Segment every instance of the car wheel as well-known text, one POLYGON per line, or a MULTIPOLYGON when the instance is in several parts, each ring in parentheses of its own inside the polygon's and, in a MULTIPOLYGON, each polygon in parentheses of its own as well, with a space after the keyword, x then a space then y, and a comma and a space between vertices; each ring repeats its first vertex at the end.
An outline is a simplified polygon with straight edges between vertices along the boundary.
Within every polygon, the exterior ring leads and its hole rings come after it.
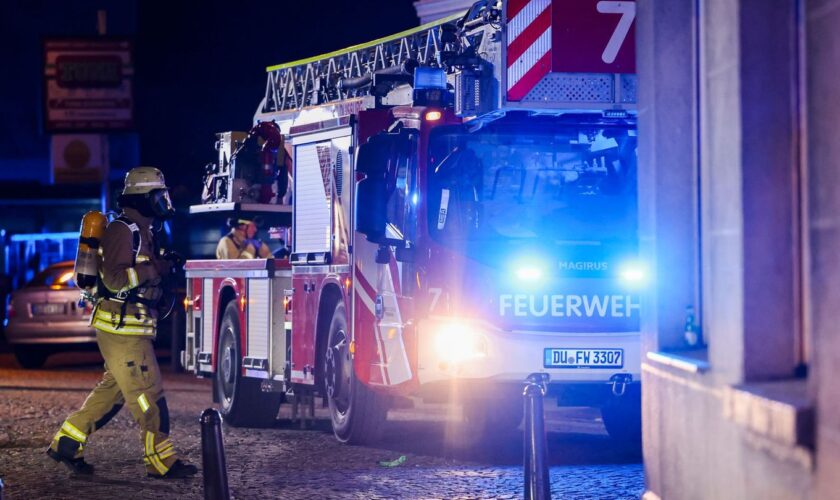
POLYGON ((387 407, 385 398, 369 389, 356 378, 351 355, 345 308, 341 301, 335 308, 324 348, 323 361, 324 387, 328 402, 334 434, 340 442, 351 444, 366 444, 377 440, 387 413, 387 407))
POLYGON ((217 356, 217 365, 214 377, 214 384, 222 415, 227 423, 239 427, 269 427, 275 421, 282 398, 282 393, 265 393, 261 392, 259 379, 243 378, 241 370, 242 357, 241 353, 239 313, 236 301, 227 304, 220 329, 217 356))
POLYGON ((38 346, 27 346, 19 345, 14 348, 15 359, 24 369, 36 369, 40 368, 44 365, 49 353, 45 348, 38 346))

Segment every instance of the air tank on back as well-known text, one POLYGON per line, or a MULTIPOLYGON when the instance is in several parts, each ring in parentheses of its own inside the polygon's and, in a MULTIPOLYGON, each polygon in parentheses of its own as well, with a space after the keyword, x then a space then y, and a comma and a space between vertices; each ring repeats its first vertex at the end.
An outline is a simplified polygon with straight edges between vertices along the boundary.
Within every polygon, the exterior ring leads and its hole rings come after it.
POLYGON ((99 211, 88 211, 83 217, 80 230, 78 249, 74 269, 77 286, 83 289, 91 289, 96 287, 99 264, 98 251, 101 239, 105 232, 107 221, 106 216, 99 211))

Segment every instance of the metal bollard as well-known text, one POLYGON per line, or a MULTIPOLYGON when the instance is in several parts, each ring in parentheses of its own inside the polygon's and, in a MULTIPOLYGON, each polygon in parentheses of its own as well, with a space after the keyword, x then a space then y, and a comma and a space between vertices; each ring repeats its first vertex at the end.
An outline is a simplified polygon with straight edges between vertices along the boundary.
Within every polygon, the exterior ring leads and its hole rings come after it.
POLYGON ((201 426, 204 500, 229 500, 230 498, 221 428, 222 419, 217 410, 209 408, 202 412, 200 420, 201 426))
POLYGON ((549 375, 544 373, 533 373, 526 379, 523 394, 524 398, 525 412, 524 453, 525 500, 546 500, 551 498, 547 456, 547 447, 544 418, 543 396, 546 392, 549 375))

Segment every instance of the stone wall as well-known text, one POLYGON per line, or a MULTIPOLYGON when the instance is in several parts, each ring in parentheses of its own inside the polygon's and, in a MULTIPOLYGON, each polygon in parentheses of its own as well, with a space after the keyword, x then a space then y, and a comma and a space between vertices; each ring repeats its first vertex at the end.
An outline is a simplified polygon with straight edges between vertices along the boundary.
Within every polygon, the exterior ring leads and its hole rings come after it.
POLYGON ((832 380, 840 361, 840 337, 833 333, 840 311, 840 239, 839 144, 831 124, 840 95, 831 76, 840 61, 840 44, 833 28, 840 19, 840 2, 794 2, 778 0, 652 0, 638 3, 637 47, 639 82, 641 236, 645 255, 656 263, 658 279, 643 311, 643 339, 648 355, 643 367, 644 448, 648 498, 830 498, 839 491, 840 453, 840 417, 835 410, 840 390, 819 381, 832 380), (698 298, 707 348, 686 351, 681 338, 680 305, 698 298), (809 378, 803 377, 802 363, 810 365, 809 378), (814 442, 814 408, 819 424, 814 442))
POLYGON ((807 262, 808 326, 812 334, 813 360, 811 374, 812 389, 817 399, 817 498, 836 498, 840 488, 840 388, 835 382, 840 372, 840 336, 837 329, 840 324, 840 139, 838 135, 837 118, 840 113, 840 86, 837 81, 840 64, 840 31, 836 28, 840 22, 840 0, 809 0, 806 4, 805 20, 806 30, 806 74, 807 188, 806 193, 808 225, 805 234, 809 249, 807 262))

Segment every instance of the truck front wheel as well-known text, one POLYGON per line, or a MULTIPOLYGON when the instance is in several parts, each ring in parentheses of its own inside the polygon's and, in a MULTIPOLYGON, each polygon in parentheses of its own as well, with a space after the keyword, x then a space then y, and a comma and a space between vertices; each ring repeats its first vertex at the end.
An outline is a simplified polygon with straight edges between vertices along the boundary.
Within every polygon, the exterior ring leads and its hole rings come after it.
POLYGON ((637 384, 628 386, 625 394, 619 397, 613 396, 601 407, 601 411, 603 422, 608 433, 615 440, 626 443, 640 443, 642 434, 641 399, 641 388, 637 384))
POLYGON ((226 306, 220 329, 214 385, 221 412, 226 422, 238 427, 268 427, 273 423, 277 415, 282 396, 280 393, 261 393, 259 379, 246 378, 242 375, 241 366, 242 359, 239 314, 236 300, 226 306))
POLYGON ((494 446, 499 443, 510 440, 516 433, 523 418, 523 405, 520 400, 482 399, 468 399, 463 402, 463 421, 453 429, 457 432, 448 433, 446 438, 449 445, 456 449, 469 449, 484 446, 494 446))
POLYGON ((329 407, 334 434, 340 442, 351 444, 361 444, 373 442, 377 439, 387 412, 383 397, 370 390, 356 378, 350 348, 350 344, 344 303, 340 302, 336 307, 331 321, 324 348, 323 361, 324 386, 329 407))

